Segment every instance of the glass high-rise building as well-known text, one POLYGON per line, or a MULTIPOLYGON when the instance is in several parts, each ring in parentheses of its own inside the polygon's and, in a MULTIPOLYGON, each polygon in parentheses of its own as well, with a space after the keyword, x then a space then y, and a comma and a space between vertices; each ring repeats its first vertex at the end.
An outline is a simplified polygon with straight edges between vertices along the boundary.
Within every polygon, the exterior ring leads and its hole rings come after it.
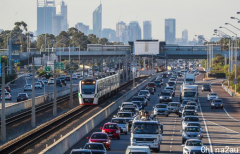
POLYGON ((116 26, 116 36, 119 42, 123 42, 125 44, 129 43, 128 42, 128 28, 125 22, 121 21, 117 23, 116 26))
POLYGON ((151 21, 143 21, 143 39, 146 40, 152 40, 152 25, 151 21))
POLYGON ((141 38, 141 28, 138 22, 136 21, 132 21, 129 23, 128 30, 129 41, 132 41, 141 40, 142 36, 141 38))
POLYGON ((100 4, 95 10, 93 13, 93 34, 100 38, 101 38, 102 30, 102 4, 100 4))
POLYGON ((166 44, 173 44, 175 40, 176 36, 176 23, 175 19, 165 19, 165 40, 166 44))

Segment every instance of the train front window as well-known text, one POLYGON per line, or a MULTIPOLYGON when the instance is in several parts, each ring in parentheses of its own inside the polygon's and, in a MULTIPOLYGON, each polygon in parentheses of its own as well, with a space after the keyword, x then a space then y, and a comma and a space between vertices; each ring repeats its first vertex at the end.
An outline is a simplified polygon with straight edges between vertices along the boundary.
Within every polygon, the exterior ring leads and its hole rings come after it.
POLYGON ((82 94, 94 94, 95 92, 95 85, 82 85, 82 94))

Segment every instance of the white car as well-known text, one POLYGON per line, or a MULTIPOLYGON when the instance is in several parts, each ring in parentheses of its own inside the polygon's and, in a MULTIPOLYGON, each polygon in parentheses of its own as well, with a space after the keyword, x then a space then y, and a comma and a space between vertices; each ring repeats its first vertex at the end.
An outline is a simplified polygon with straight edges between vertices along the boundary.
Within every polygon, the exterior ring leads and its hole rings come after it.
POLYGON ((209 93, 207 96, 207 100, 210 101, 214 99, 218 99, 218 94, 213 92, 209 93))
POLYGON ((48 80, 46 79, 42 79, 42 82, 45 84, 49 83, 48 82, 48 80))
POLYGON ((36 82, 35 85, 35 89, 40 88, 38 89, 42 89, 42 84, 40 82, 36 82))
POLYGON ((197 111, 198 109, 198 104, 196 102, 192 101, 191 101, 186 104, 188 105, 194 105, 197 111))
POLYGON ((198 153, 210 154, 209 153, 209 151, 208 151, 206 146, 204 145, 203 144, 201 140, 199 139, 188 139, 183 146, 183 154, 198 153))
POLYGON ((24 91, 32 91, 32 85, 28 84, 27 83, 24 87, 24 91))
POLYGON ((54 84, 54 78, 51 78, 48 82, 48 86, 50 84, 54 84))
POLYGON ((73 75, 72 78, 73 80, 77 80, 79 78, 75 75, 73 75))
MULTIPOLYGON (((11 94, 9 92, 5 92, 5 100, 10 100, 11 102, 12 99, 11 94)), ((1 98, 2 100, 2 96, 1 94, 1 98)))

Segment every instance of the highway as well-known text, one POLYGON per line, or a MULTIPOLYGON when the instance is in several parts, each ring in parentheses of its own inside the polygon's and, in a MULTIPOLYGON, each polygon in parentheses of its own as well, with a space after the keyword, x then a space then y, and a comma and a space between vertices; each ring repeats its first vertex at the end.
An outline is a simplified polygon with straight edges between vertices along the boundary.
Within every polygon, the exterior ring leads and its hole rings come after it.
MULTIPOLYGON (((231 97, 221 88, 222 79, 218 79, 207 81, 203 81, 204 73, 203 71, 200 75, 196 76, 196 82, 199 86, 199 102, 200 108, 198 112, 198 116, 201 122, 203 128, 203 144, 207 146, 212 153, 217 153, 217 150, 223 150, 220 148, 224 148, 225 153, 228 148, 240 152, 240 108, 239 99, 231 97), (220 98, 222 98, 224 102, 224 109, 211 109, 210 104, 207 100, 207 96, 208 92, 202 92, 201 89, 203 83, 212 83, 212 90, 218 94, 220 98)), ((157 117, 163 125, 164 133, 163 131, 162 142, 160 148, 160 153, 169 153, 178 154, 183 153, 182 141, 181 124, 181 119, 175 114, 170 114, 169 117, 161 116, 157 117)), ((113 139, 111 143, 111 150, 106 153, 111 154, 124 154, 127 148, 130 144, 130 132, 126 135, 121 135, 121 139, 117 140, 113 139)), ((113 114, 106 119, 87 135, 64 154, 69 154, 72 149, 76 149, 83 148, 88 141, 86 137, 90 137, 93 132, 101 132, 100 128, 107 122, 111 121, 112 116, 118 113, 116 110, 113 114)), ((145 110, 151 111, 153 107, 158 101, 158 95, 163 88, 158 88, 154 95, 151 95, 151 99, 148 103, 148 105, 145 110)), ((178 82, 176 90, 176 94, 173 101, 179 101, 179 86, 183 83, 183 78, 178 78, 178 82)), ((164 79, 164 85, 168 80, 169 79, 164 79)))

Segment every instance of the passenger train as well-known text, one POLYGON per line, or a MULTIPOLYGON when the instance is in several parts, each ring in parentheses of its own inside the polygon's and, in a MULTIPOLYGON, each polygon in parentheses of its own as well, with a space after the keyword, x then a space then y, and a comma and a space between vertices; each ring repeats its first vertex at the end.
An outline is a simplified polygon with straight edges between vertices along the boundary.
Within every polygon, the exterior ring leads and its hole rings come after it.
POLYGON ((79 82, 79 94, 78 92, 79 101, 80 105, 97 105, 99 101, 109 96, 117 91, 120 85, 120 81, 119 74, 117 73, 108 73, 110 74, 100 76, 93 78, 88 78, 84 79, 79 82))

